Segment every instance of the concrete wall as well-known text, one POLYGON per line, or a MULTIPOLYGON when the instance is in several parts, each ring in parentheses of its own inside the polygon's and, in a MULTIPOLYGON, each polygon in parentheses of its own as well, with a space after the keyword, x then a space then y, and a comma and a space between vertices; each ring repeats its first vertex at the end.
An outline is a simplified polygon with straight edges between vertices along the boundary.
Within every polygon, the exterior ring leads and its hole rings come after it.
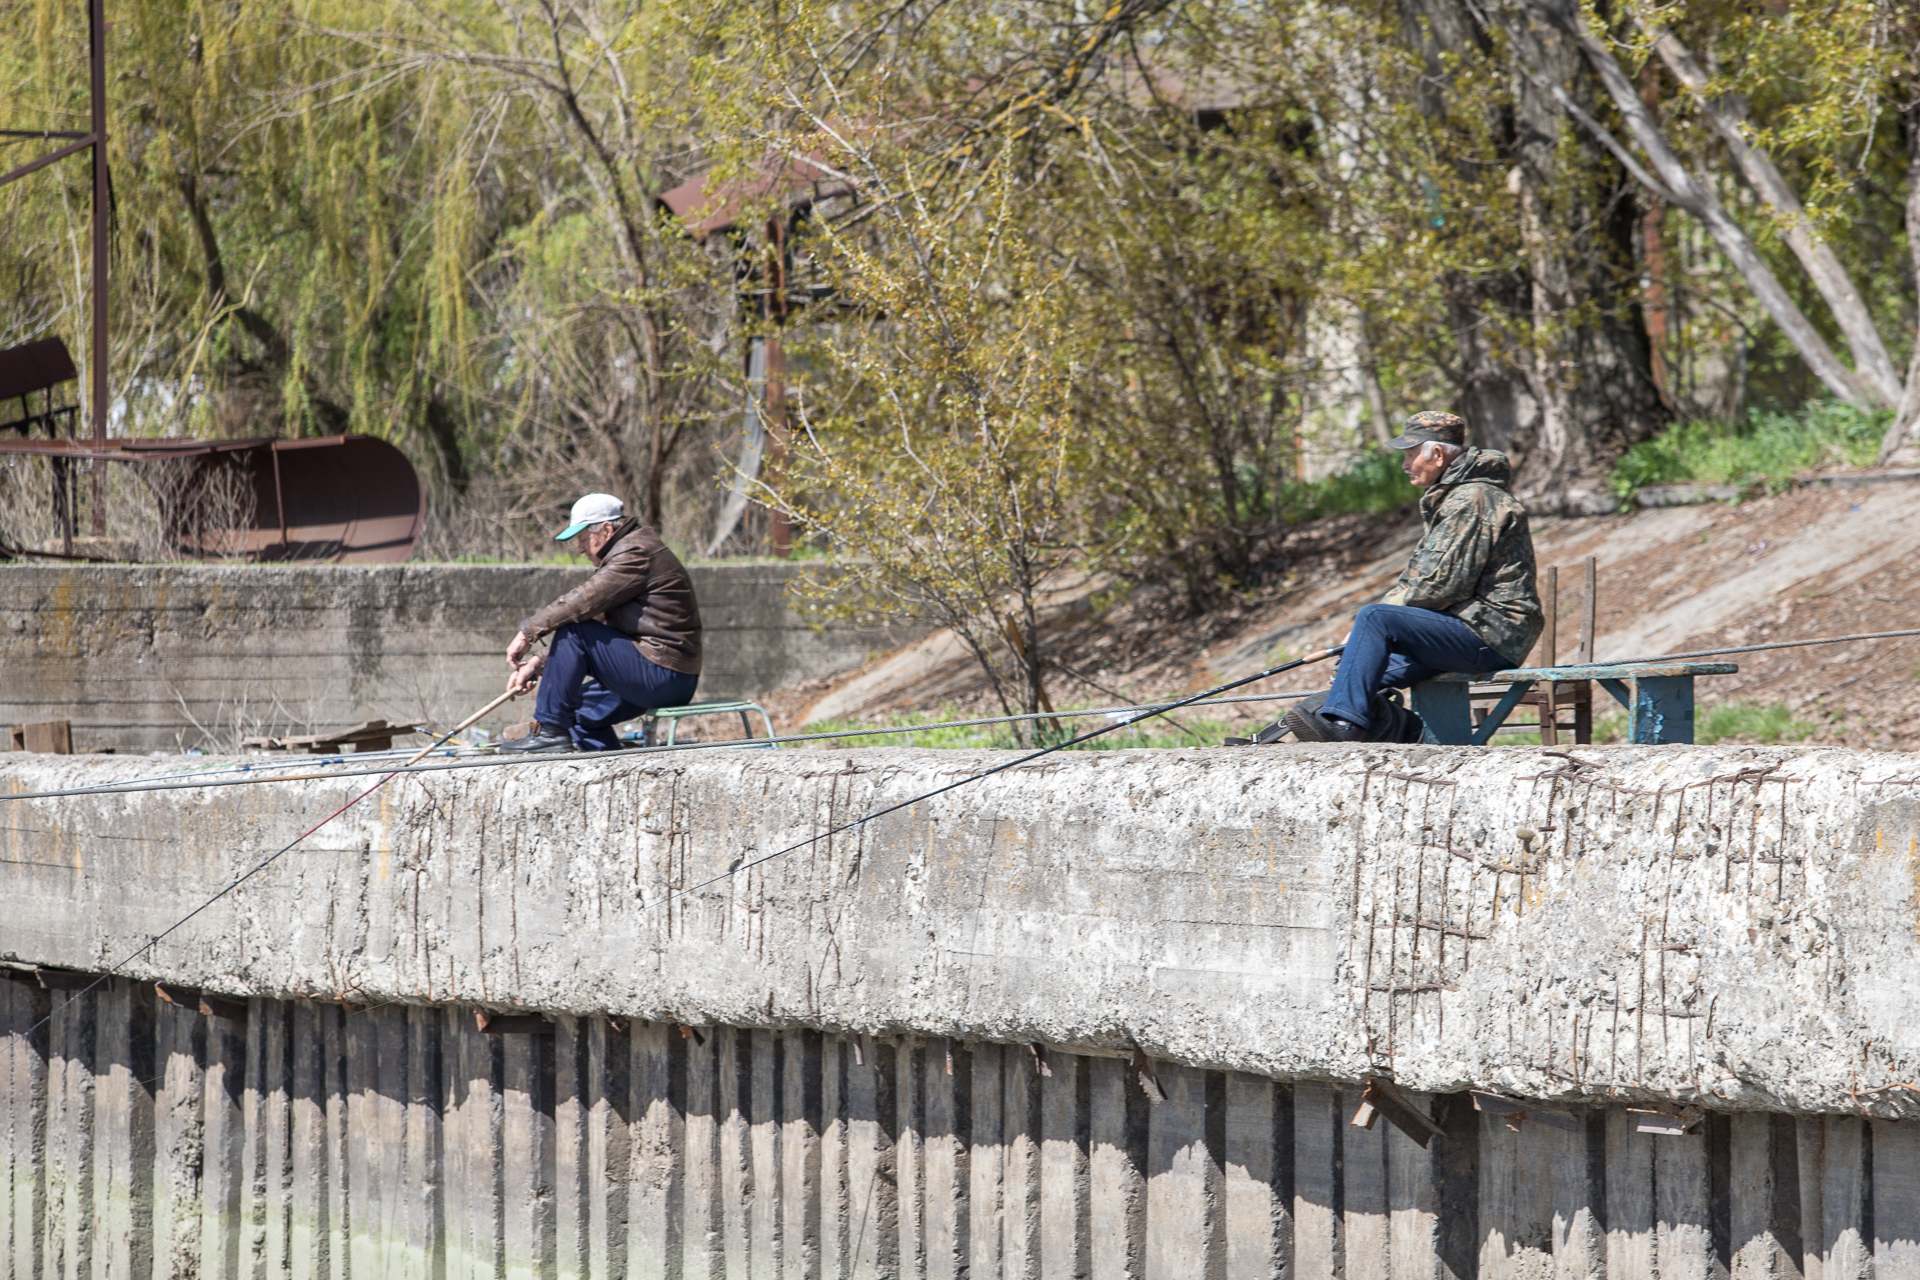
MULTIPOLYGON (((71 718, 76 751, 234 747, 244 735, 320 732, 373 718, 455 724, 503 688, 505 647, 523 617, 585 578, 587 567, 407 564, 392 566, 0 566, 0 724, 71 718)), ((789 607, 784 588, 799 569, 785 565, 718 565, 693 568, 708 644, 700 697, 750 697, 852 667, 916 634, 840 627, 814 630, 789 607)))
MULTIPOLYGON (((8 982, 14 1239, 47 1250, 111 1209, 85 1246, 141 1258, 221 1251, 170 1272, 331 1274, 692 1275, 1080 1276, 1587 1276, 1920 1276, 1920 992, 1915 992, 1920 779, 1907 756, 1837 750, 1664 748, 1497 749, 1301 748, 1073 753, 969 785, 756 868, 730 869, 1007 757, 998 753, 726 751, 454 769, 398 779, 121 968, 127 980, 78 998, 8 982), (1356 1084, 1376 1074, 1419 1092, 1447 1133, 1423 1154, 1391 1129, 1348 1126, 1356 1084), (154 980, 248 999, 245 1025, 152 1005, 154 980), (1567 1108, 1572 1132, 1473 1111, 1468 1088, 1567 1108), (553 1036, 480 1037, 474 1009, 552 1014, 553 1036), (1630 1106, 1704 1112, 1692 1135, 1651 1135, 1630 1106)), ((339 779, 5 801, 0 958, 103 972, 367 785, 339 779)), ((23 756, 0 764, 0 796, 134 777, 152 762, 23 756)))
POLYGON ((1920 1274, 1920 1123, 1839 1117, 1712 1113, 1692 1136, 1650 1136, 1622 1106, 1579 1106, 1572 1131, 1476 1112, 1468 1096, 1413 1097, 1445 1130, 1425 1151, 1385 1122, 1355 1128, 1353 1088, 1153 1062, 1147 1081, 1124 1059, 987 1041, 559 1017, 546 1035, 483 1036, 462 1008, 251 999, 240 1018, 209 1017, 156 1000, 151 987, 117 979, 81 996, 0 980, 0 1277, 327 1277, 344 1280, 606 1277, 897 1277, 901 1280, 1215 1280, 1449 1278, 1913 1277, 1920 1274))

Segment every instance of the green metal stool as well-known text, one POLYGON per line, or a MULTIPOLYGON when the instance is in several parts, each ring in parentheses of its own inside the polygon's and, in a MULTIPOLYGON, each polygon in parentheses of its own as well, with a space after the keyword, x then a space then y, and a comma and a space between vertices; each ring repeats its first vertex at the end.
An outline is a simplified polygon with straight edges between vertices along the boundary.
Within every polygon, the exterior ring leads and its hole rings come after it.
POLYGON ((674 746, 679 720, 692 717, 732 713, 740 715, 744 736, 754 738, 748 713, 757 713, 763 721, 769 746, 777 748, 780 744, 770 740, 775 737, 769 714, 760 706, 750 701, 712 700, 679 706, 657 708, 644 718, 647 745, 674 746), (666 721, 664 742, 657 735, 658 721, 666 721))

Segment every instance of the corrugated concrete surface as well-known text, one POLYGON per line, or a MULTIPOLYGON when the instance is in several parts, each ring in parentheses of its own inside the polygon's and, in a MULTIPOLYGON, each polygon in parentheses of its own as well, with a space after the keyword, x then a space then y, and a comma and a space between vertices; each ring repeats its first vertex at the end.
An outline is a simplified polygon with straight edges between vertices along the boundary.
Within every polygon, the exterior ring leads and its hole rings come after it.
MULTIPOLYGON (((319 732, 374 718, 453 724, 504 688, 504 649, 523 617, 586 578, 588 566, 434 565, 383 566, 0 566, 0 724, 70 718, 78 751, 235 747, 241 736, 319 732)), ((784 591, 797 566, 746 564, 691 568, 705 623, 706 659, 699 697, 750 697, 851 668, 920 634, 836 625, 817 629, 792 609, 784 591)))
POLYGON ((255 998, 220 1018, 156 1000, 151 987, 119 979, 79 996, 0 980, 0 1277, 329 1277, 346 1280, 632 1277, 1194 1280, 1606 1277, 1610 1280, 1920 1277, 1920 1123, 1844 1117, 1711 1112, 1692 1135, 1652 1136, 1626 1107, 1577 1104, 1565 1128, 1478 1113, 1466 1095, 1410 1095, 1444 1130, 1425 1150, 1384 1122, 1356 1128, 1352 1087, 1197 1068, 991 1041, 558 1017, 546 1034, 481 1035, 466 1009, 255 998))

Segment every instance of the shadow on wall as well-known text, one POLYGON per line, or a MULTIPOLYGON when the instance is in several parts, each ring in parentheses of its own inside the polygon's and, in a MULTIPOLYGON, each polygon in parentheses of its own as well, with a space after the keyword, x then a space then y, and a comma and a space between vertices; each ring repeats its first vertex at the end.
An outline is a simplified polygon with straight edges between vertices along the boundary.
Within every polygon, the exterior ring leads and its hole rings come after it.
POLYGON ((470 1007, 253 999, 213 1016, 155 998, 152 986, 114 978, 91 993, 49 992, 23 981, 0 981, 0 1136, 13 1193, 0 1198, 0 1235, 21 1273, 213 1274, 245 1255, 270 1273, 381 1277, 403 1274, 749 1274, 1030 1276, 1448 1276, 1800 1274, 1909 1276, 1920 1263, 1920 1123, 1762 1113, 1708 1114, 1690 1135, 1650 1135, 1624 1106, 1585 1109, 1571 1130, 1477 1112, 1468 1095, 1411 1096, 1445 1131, 1425 1150, 1388 1124, 1351 1125, 1358 1089, 990 1042, 515 1015, 510 1035, 483 1034, 470 1007))

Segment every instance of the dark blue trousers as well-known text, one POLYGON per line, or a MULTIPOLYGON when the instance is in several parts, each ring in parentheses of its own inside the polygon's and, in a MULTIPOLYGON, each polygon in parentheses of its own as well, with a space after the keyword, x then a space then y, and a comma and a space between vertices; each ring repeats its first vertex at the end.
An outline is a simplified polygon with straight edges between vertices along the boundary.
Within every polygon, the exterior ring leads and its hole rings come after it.
POLYGON ((1388 689, 1404 688, 1446 672, 1482 673, 1507 668, 1513 664, 1491 648, 1463 622, 1452 615, 1417 607, 1371 604, 1360 608, 1346 647, 1340 658, 1332 690, 1320 711, 1364 728, 1373 728, 1371 710, 1375 696, 1388 689))
POLYGON ((576 744, 585 749, 617 749, 620 744, 613 727, 659 707, 685 705, 694 695, 699 676, 674 672, 645 659, 630 637, 603 622, 564 624, 553 633, 549 656, 540 678, 534 709, 538 722, 569 730, 576 744))

